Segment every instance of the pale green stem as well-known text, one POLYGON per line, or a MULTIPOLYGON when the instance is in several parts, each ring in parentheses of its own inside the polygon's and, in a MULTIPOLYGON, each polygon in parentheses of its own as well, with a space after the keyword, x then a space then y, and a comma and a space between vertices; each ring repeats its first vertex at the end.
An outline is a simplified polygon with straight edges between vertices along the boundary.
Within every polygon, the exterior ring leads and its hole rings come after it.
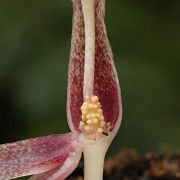
POLYGON ((110 144, 110 142, 106 139, 102 140, 104 141, 100 141, 86 140, 86 144, 85 144, 83 149, 84 157, 84 180, 102 180, 103 178, 103 174, 104 160, 106 152, 110 144))

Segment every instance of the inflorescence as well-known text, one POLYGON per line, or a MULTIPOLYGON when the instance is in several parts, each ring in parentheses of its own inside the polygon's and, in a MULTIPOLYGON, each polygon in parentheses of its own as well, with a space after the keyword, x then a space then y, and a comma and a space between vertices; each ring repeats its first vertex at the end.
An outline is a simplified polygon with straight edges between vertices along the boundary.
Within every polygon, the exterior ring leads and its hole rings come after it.
POLYGON ((96 140, 101 137, 100 136, 104 135, 108 136, 108 134, 111 128, 110 123, 105 121, 105 120, 101 106, 101 102, 100 104, 99 99, 97 96, 93 96, 89 97, 90 96, 85 96, 84 101, 81 107, 82 117, 81 115, 81 120, 79 125, 79 129, 85 134, 87 138, 92 140, 96 140))

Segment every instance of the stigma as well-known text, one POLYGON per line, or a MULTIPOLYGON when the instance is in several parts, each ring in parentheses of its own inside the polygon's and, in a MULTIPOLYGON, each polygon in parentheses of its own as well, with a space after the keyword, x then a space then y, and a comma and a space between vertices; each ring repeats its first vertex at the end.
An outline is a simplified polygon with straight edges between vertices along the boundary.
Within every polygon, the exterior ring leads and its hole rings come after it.
POLYGON ((87 137, 87 139, 93 140, 97 140, 102 136, 108 136, 108 134, 111 128, 110 123, 105 121, 105 120, 99 99, 97 96, 85 96, 84 99, 84 101, 81 107, 81 114, 82 112, 81 120, 79 126, 79 128, 83 134, 87 137))

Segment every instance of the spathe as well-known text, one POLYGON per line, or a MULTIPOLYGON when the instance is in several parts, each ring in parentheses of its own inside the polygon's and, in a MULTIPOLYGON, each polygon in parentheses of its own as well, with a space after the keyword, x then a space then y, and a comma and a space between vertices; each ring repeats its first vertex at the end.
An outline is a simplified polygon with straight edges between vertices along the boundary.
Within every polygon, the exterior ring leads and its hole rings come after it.
POLYGON ((31 175, 39 173, 42 173, 61 166, 67 170, 60 176, 64 177, 68 176, 76 167, 79 160, 81 156, 81 147, 77 140, 76 134, 72 133, 68 133, 61 135, 50 135, 50 136, 34 138, 22 141, 18 141, 18 142, 0 145, 0 179, 3 180, 10 179, 23 176, 31 175), (71 161, 71 168, 68 163, 66 163, 71 161))

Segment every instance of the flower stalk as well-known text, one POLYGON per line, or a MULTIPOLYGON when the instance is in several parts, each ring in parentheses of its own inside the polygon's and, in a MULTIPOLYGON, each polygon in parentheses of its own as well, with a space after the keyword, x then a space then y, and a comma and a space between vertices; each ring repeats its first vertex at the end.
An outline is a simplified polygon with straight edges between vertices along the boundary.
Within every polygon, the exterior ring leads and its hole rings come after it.
POLYGON ((106 142, 108 141, 104 139, 104 140, 97 142, 91 140, 91 143, 89 140, 88 144, 87 142, 83 149, 84 159, 84 180, 92 180, 92 176, 93 178, 93 180, 102 180, 103 178, 103 174, 104 160, 106 152, 110 144, 110 143, 106 142))

